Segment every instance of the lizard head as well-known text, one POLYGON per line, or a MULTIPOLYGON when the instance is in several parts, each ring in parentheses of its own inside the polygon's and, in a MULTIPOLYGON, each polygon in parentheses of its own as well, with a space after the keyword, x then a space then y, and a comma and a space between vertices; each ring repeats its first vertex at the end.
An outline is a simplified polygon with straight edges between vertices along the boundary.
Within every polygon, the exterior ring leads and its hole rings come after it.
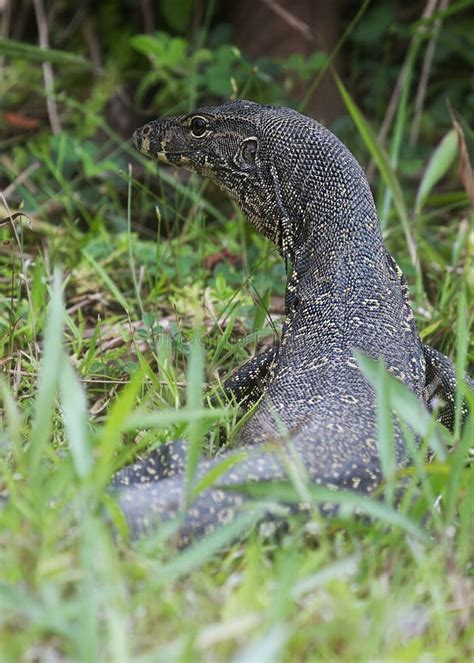
POLYGON ((274 178, 270 170, 275 161, 274 152, 278 147, 275 141, 275 131, 269 131, 269 122, 274 108, 246 101, 238 101, 215 107, 201 108, 189 114, 175 117, 165 117, 152 121, 135 131, 133 139, 136 147, 143 154, 162 163, 185 168, 210 179, 227 192, 260 231, 279 245, 279 230, 277 220, 281 215, 277 209, 274 178))
POLYGON ((261 161, 259 132, 259 105, 251 102, 236 102, 217 107, 199 109, 189 114, 175 117, 157 119, 136 130, 133 137, 135 145, 140 152, 162 163, 182 167, 209 178, 234 193, 241 183, 248 183, 256 179, 261 161))

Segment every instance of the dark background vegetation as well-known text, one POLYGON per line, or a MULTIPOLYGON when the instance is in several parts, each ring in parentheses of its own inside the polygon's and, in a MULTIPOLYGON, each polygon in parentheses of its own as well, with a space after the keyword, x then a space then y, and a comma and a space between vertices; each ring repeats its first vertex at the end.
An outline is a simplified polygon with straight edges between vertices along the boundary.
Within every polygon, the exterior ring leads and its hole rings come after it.
MULTIPOLYGON (((246 543, 230 545, 236 531, 222 541, 231 547, 225 555, 214 556, 222 543, 212 538, 183 553, 176 552, 165 533, 139 547, 111 537, 103 522, 104 487, 114 470, 150 446, 179 435, 205 437, 204 453, 214 453, 236 425, 237 413, 188 425, 177 408, 219 393, 218 381, 276 337, 283 312, 285 273, 279 257, 215 188, 191 175, 159 167, 138 155, 129 141, 134 129, 150 119, 236 98, 293 106, 329 125, 367 169, 387 244, 408 277, 417 324, 423 339, 457 360, 459 375, 474 357, 471 333, 474 284, 473 178, 474 114, 474 1, 468 0, 387 1, 317 0, 133 0, 72 3, 66 0, 0 0, 0 400, 4 407, 0 444, 0 489, 9 492, 8 505, 0 510, 0 659, 5 660, 232 660, 461 661, 473 654, 468 629, 472 604, 470 504, 474 498, 465 465, 472 427, 444 438, 457 451, 429 466, 419 460, 413 481, 422 487, 413 507, 408 499, 402 515, 387 508, 372 524, 349 515, 328 527, 314 515, 311 545, 299 522, 279 541, 252 536, 246 543), (205 341, 201 364, 189 350, 197 329, 205 341), (55 265, 61 267, 61 288, 53 286, 55 265), (60 313, 60 288, 64 299, 64 333, 60 313), (161 411, 176 413, 175 419, 159 420, 161 411)), ((425 435, 424 450, 431 444, 435 424, 425 435)))

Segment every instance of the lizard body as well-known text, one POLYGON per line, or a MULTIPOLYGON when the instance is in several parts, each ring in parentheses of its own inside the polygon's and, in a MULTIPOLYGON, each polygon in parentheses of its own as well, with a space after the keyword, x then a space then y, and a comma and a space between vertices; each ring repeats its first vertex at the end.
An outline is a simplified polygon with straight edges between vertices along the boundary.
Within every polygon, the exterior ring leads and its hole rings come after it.
MULTIPOLYGON (((259 402, 240 432, 239 443, 249 454, 221 475, 215 487, 202 491, 187 512, 179 533, 182 545, 232 519, 244 500, 244 495, 220 488, 253 481, 288 479, 288 466, 297 458, 311 482, 370 494, 382 481, 377 444, 376 398, 373 390, 363 377, 354 356, 355 349, 378 359, 427 406, 432 395, 449 394, 442 421, 452 427, 454 419, 454 369, 447 358, 422 344, 418 335, 403 275, 384 245, 374 203, 364 172, 347 148, 325 127, 293 110, 240 101, 213 108, 202 108, 189 115, 155 120, 135 132, 134 142, 142 153, 163 163, 184 167, 210 179, 227 192, 257 229, 276 244, 287 266, 286 316, 279 345, 248 361, 225 385, 226 392, 234 395, 246 407, 259 402)), ((133 534, 137 535, 178 513, 182 505, 184 485, 185 443, 179 440, 163 445, 144 460, 119 472, 112 482, 133 534)), ((394 433, 397 463, 401 466, 409 461, 402 432, 395 420, 394 433)), ((199 462, 195 480, 199 480, 223 458, 199 462)))

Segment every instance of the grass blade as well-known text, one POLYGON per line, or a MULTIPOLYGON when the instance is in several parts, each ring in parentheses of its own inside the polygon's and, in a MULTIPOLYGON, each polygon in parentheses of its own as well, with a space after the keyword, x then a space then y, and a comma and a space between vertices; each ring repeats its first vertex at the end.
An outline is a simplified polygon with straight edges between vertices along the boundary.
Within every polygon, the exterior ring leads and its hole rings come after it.
POLYGON ((60 391, 63 420, 76 473, 79 478, 84 478, 89 472, 93 463, 88 426, 87 400, 83 389, 72 367, 68 358, 64 356, 62 362, 62 367, 60 377, 60 391))
POLYGON ((112 459, 122 444, 122 439, 121 435, 127 428, 126 424, 133 409, 138 394, 143 382, 143 374, 141 369, 138 369, 132 379, 119 394, 111 408, 106 423, 100 432, 98 439, 98 443, 100 450, 100 456, 98 466, 99 479, 101 484, 105 484, 109 479, 113 465, 112 459))
POLYGON ((12 393, 6 381, 0 375, 0 400, 3 404, 5 420, 7 430, 8 438, 11 442, 17 463, 20 459, 21 445, 21 436, 22 418, 12 393))
POLYGON ((450 474, 446 489, 445 521, 447 525, 451 524, 454 519, 456 509, 459 502, 459 493, 463 485, 461 478, 462 473, 469 455, 469 449, 472 447, 474 439, 474 394, 466 389, 465 397, 469 405, 471 414, 465 425, 461 440, 454 452, 449 456, 450 474))
POLYGON ((230 413, 227 409, 221 408, 208 409, 202 408, 193 409, 189 408, 171 409, 153 412, 147 412, 140 409, 137 409, 127 415, 120 423, 120 431, 123 432, 147 428, 165 428, 177 424, 186 423, 190 424, 197 419, 202 419, 208 421, 218 420, 230 413))
POLYGON ((114 297, 128 314, 129 311, 129 306, 127 302, 122 294, 109 275, 99 263, 90 255, 85 251, 83 251, 82 254, 91 265, 96 272, 100 278, 110 290, 114 297))
MULTIPOLYGON (((401 382, 391 374, 383 367, 390 400, 394 409, 403 421, 418 435, 429 440, 430 445, 442 462, 446 459, 445 437, 440 428, 418 398, 401 382)), ((362 372, 372 386, 377 389, 379 378, 379 361, 357 352, 356 357, 362 372)))
POLYGON ((416 244, 411 232, 408 214, 401 188, 394 170, 385 151, 379 142, 374 132, 353 100, 340 79, 335 75, 335 80, 344 103, 356 126, 369 152, 377 165, 379 170, 386 185, 391 192, 402 226, 405 236, 408 249, 412 263, 419 272, 416 244))
POLYGON ((158 579, 163 581, 166 584, 174 582, 184 575, 199 567, 211 557, 225 546, 231 543, 241 537, 243 532, 248 530, 258 522, 262 514, 258 510, 240 514, 232 522, 222 526, 181 553, 174 559, 166 564, 160 566, 158 573, 158 579))
POLYGON ((417 192, 414 211, 416 215, 419 215, 429 194, 438 181, 444 176, 452 164, 458 152, 458 142, 455 129, 451 129, 443 138, 433 153, 429 161, 421 181, 417 192))
POLYGON ((396 459, 394 433, 390 394, 383 363, 380 362, 378 368, 376 395, 377 401, 377 417, 378 439, 378 447, 381 467, 385 482, 385 498, 390 505, 393 501, 395 485, 396 465, 396 459))
MULTIPOLYGON (((466 292, 463 286, 458 302, 457 323, 456 354, 456 361, 455 365, 456 373, 456 380, 458 385, 462 384, 464 377, 469 340, 468 327, 466 292)), ((462 402, 463 399, 462 390, 457 388, 455 398, 455 436, 459 439, 461 428, 462 402)))
MULTIPOLYGON (((383 502, 361 495, 344 490, 336 490, 313 484, 308 484, 307 489, 315 504, 330 503, 358 511, 382 522, 399 528, 414 537, 426 543, 428 539, 427 535, 419 525, 405 515, 389 506, 383 502)), ((251 482, 243 484, 236 484, 231 487, 232 492, 238 491, 257 499, 270 498, 279 502, 297 503, 301 502, 301 496, 290 481, 263 481, 261 482, 251 482)), ((228 490, 225 486, 220 488, 228 490)))
POLYGON ((65 51, 48 48, 44 48, 22 42, 9 39, 0 38, 0 54, 10 58, 26 60, 32 62, 49 62, 60 65, 72 65, 91 68, 94 66, 82 57, 65 51))
MULTIPOLYGON (((203 398, 203 388, 204 358, 203 349, 200 342, 200 335, 196 332, 192 342, 188 365, 187 386, 187 401, 186 408, 195 412, 202 408, 203 398)), ((188 498, 191 494, 191 486, 199 459, 201 454, 202 438, 204 433, 203 426, 203 421, 198 415, 190 419, 187 436, 189 440, 187 451, 186 466, 186 494, 188 498)))
POLYGON ((31 481, 35 481, 38 475, 38 468, 43 450, 50 438, 52 430, 52 423, 57 386, 61 370, 61 360, 63 356, 63 328, 64 312, 62 294, 62 276, 60 271, 56 269, 53 276, 53 283, 46 327, 44 336, 43 351, 37 393, 35 401, 32 429, 33 433, 27 459, 28 469, 28 475, 31 481))

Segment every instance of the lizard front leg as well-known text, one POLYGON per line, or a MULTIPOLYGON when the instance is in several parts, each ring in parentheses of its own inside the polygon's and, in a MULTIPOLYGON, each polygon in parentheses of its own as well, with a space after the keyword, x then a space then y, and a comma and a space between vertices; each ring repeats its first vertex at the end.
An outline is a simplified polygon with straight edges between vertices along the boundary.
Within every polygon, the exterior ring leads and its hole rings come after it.
POLYGON ((226 398, 234 398, 245 411, 251 408, 260 398, 263 393, 269 377, 271 368, 276 357, 278 349, 276 346, 272 346, 258 355, 253 357, 236 370, 223 384, 223 391, 226 398))
MULTIPOLYGON (((278 354, 279 346, 275 345, 247 361, 224 382, 223 387, 224 395, 228 398, 234 398, 245 412, 251 408, 261 397, 271 375, 271 371, 278 354)), ((287 283, 285 298, 285 322, 283 326, 283 335, 288 323, 288 319, 297 304, 297 275, 294 269, 287 283)))
MULTIPOLYGON (((439 351, 423 343, 423 351, 426 363, 426 374, 424 391, 423 395, 425 403, 429 410, 437 409, 437 420, 453 432, 455 423, 456 389, 457 384, 455 368, 451 360, 439 351)), ((464 423, 468 415, 467 403, 463 400, 461 404, 461 422, 464 423)), ((474 389, 474 380, 465 375, 465 380, 470 389, 474 389)))

